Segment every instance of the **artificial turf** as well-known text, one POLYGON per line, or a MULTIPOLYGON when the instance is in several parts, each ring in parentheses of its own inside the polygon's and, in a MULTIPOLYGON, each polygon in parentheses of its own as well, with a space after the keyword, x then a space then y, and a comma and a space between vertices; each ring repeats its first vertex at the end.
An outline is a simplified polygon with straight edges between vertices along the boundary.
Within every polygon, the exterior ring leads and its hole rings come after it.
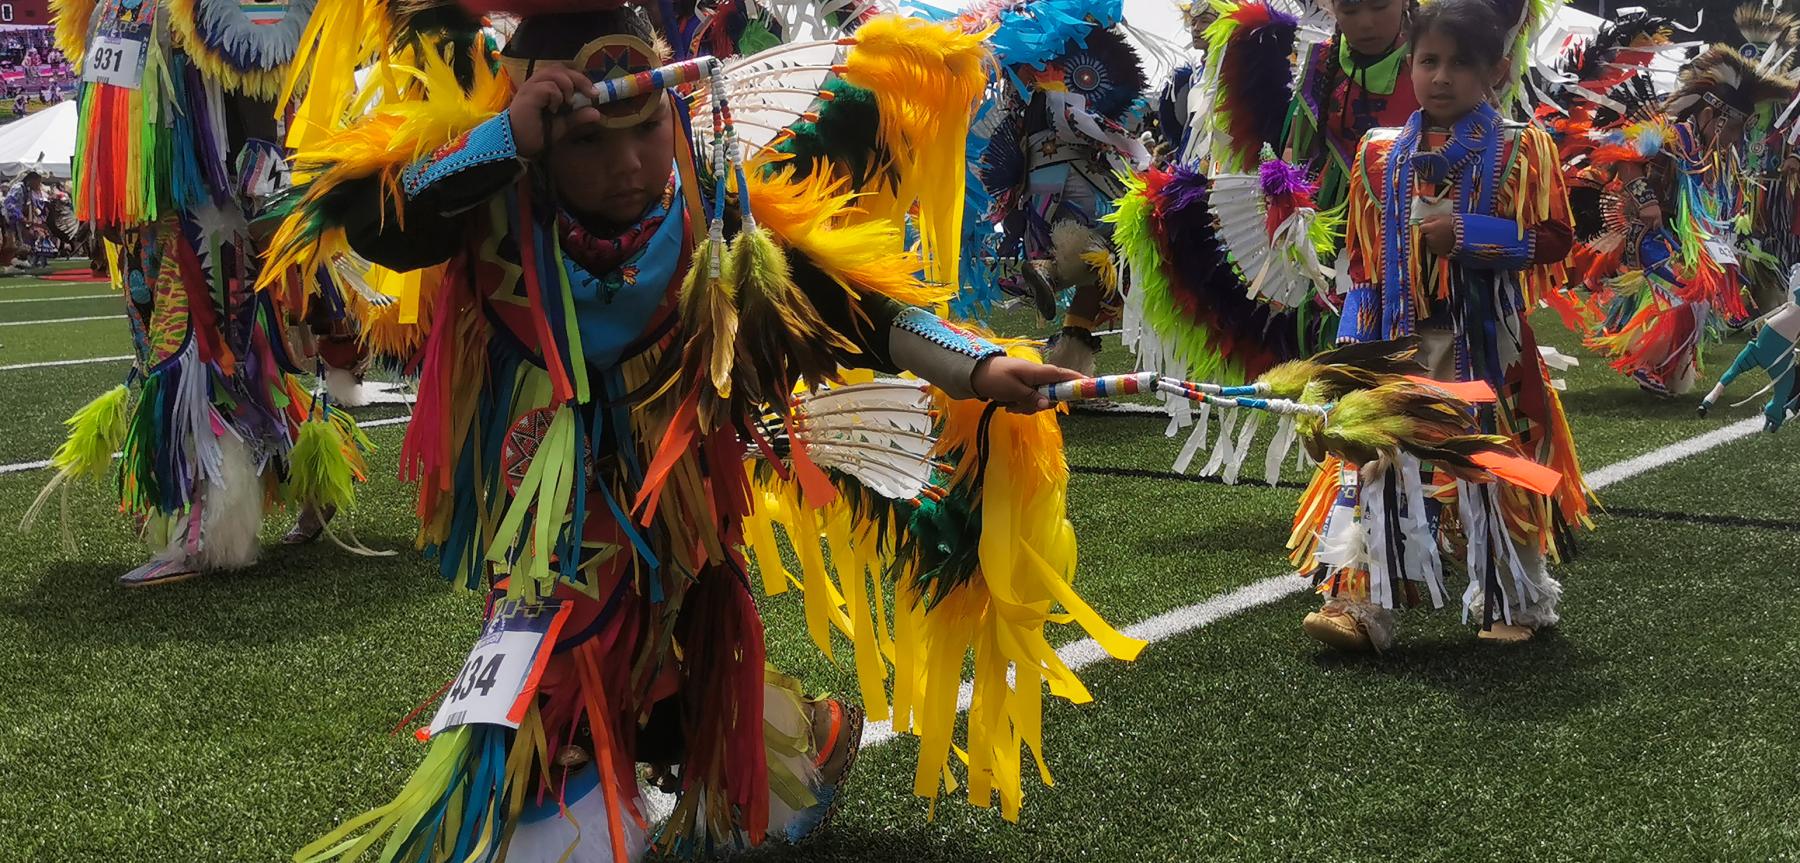
MULTIPOLYGON (((933 822, 910 792, 914 745, 907 739, 863 752, 844 814, 816 845, 762 851, 754 859, 914 861, 1276 860, 1760 860, 1793 858, 1799 837, 1793 670, 1800 656, 1791 628, 1800 600, 1788 583, 1800 551, 1795 430, 1746 438, 1605 489, 1599 529, 1558 573, 1567 587, 1562 627, 1520 648, 1480 644, 1451 610, 1405 614, 1400 648, 1381 658, 1342 658, 1301 638, 1297 619, 1315 600, 1296 595, 1151 647, 1136 664, 1101 663, 1083 673, 1098 703, 1048 707, 1046 745, 1056 787, 1027 786, 1026 822, 1014 827, 957 799, 939 801, 933 822)), ((388 729, 452 675, 477 626, 479 598, 447 587, 411 548, 411 495, 394 477, 400 431, 392 426, 369 431, 379 447, 357 511, 338 524, 396 557, 358 558, 326 544, 291 550, 273 545, 288 516, 268 517, 266 560, 254 569, 138 593, 111 584, 145 553, 101 486, 83 483, 70 491, 74 552, 63 550, 55 506, 34 530, 0 539, 0 778, 0 861, 274 861, 397 791, 424 748, 388 729)), ((1296 491, 1248 483, 1234 488, 1165 475, 1178 447, 1155 417, 1080 414, 1066 418, 1072 518, 1083 546, 1078 586, 1101 613, 1120 626, 1286 572, 1281 549, 1296 491)), ((1564 398, 1590 470, 1754 414, 1749 406, 1694 419, 1691 399, 1661 401, 1637 391, 1539 315, 1544 340, 1582 358, 1564 398)), ((58 439, 57 421, 123 374, 121 364, 4 371, 0 464, 46 458, 58 439)), ((0 364, 130 353, 122 321, 0 329, 0 364)), ((854 675, 825 661, 806 639, 796 597, 764 598, 771 659, 815 688, 854 693, 854 675)), ((48 473, 0 473, 0 526, 12 528, 48 473)), ((1736 350, 1736 341, 1709 350, 1714 375, 1736 350)), ((1115 341, 1101 357, 1107 369, 1128 361, 1115 341)))

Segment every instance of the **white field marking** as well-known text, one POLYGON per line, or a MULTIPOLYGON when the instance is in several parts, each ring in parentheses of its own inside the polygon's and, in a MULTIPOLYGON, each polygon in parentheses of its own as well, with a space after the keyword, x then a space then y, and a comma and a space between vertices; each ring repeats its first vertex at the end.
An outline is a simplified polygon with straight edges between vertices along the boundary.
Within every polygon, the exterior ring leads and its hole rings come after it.
MULTIPOLYGON (((82 287, 107 285, 111 283, 106 279, 80 280, 34 278, 30 281, 26 281, 16 284, 0 284, 0 291, 21 290, 61 287, 82 287)), ((0 281, 18 277, 5 274, 0 272, 0 281)))
POLYGON ((30 326, 65 323, 123 319, 127 316, 121 314, 114 315, 84 316, 32 321, 22 321, 0 322, 0 326, 30 326))
POLYGON ((1635 477, 1648 471, 1761 431, 1765 420, 1759 415, 1657 449, 1639 456, 1599 468, 1587 475, 1588 484, 1595 490, 1635 477))
POLYGON ((131 355, 120 356, 34 362, 0 366, 0 371, 7 371, 49 367, 69 366, 127 361, 134 359, 131 355))
MULTIPOLYGON (((1306 589, 1311 580, 1292 573, 1265 578, 1201 602, 1161 614, 1125 628, 1124 634, 1153 644, 1189 633, 1230 615, 1276 602, 1306 589)), ((1599 469, 1587 475, 1589 487, 1595 491, 1758 432, 1764 421, 1759 415, 1599 469)), ((1107 659, 1107 655, 1094 639, 1083 639, 1060 648, 1057 654, 1073 672, 1107 659)), ((898 736, 888 720, 869 722, 864 731, 864 746, 881 746, 898 736)), ((968 710, 972 699, 973 684, 966 680, 959 689, 958 713, 968 710)))
POLYGON ((101 294, 97 295, 84 295, 13 299, 0 299, 0 304, 13 304, 70 301, 109 298, 117 296, 113 294, 101 294))
MULTIPOLYGON (((47 468, 51 466, 51 460, 42 460, 4 465, 0 465, 0 475, 24 472, 47 468)), ((407 422, 411 419, 410 415, 361 422, 357 424, 359 428, 366 429, 397 425, 407 422)), ((116 451, 111 456, 116 459, 122 454, 116 451)))

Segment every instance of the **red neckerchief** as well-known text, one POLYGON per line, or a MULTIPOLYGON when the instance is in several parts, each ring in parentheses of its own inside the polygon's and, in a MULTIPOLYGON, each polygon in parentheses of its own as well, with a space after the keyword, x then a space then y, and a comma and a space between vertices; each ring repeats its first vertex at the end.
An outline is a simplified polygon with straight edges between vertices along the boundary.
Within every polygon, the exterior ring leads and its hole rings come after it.
POLYGON ((663 207, 658 208, 657 214, 641 220, 616 237, 597 236, 580 225, 576 219, 563 210, 558 210, 558 229, 563 253, 581 267, 596 276, 603 276, 616 270, 641 250, 662 224, 674 187, 672 181, 663 194, 663 207))

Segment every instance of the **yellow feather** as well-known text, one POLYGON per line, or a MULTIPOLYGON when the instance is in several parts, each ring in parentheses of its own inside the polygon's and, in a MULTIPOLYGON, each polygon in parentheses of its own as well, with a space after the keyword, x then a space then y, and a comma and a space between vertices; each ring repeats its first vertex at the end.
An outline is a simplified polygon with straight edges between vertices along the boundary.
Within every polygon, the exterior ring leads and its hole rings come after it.
POLYGON ((984 42, 988 32, 966 33, 952 25, 896 16, 881 16, 859 28, 844 64, 844 80, 874 92, 881 117, 881 137, 894 157, 900 180, 891 217, 897 220, 915 207, 928 281, 946 285, 954 280, 960 257, 960 239, 966 165, 966 139, 974 105, 986 89, 991 56, 984 42))
POLYGON ((780 238, 783 245, 793 248, 852 293, 871 291, 910 305, 928 306, 947 301, 955 292, 954 284, 927 284, 916 275, 921 267, 920 256, 904 249, 904 229, 897 224, 870 220, 867 213, 854 206, 860 196, 848 190, 847 181, 829 176, 823 168, 814 170, 807 178, 796 180, 792 169, 786 167, 776 172, 752 171, 748 185, 754 218, 780 238))
POLYGON ((417 66, 393 64, 388 69, 417 92, 418 98, 385 101, 363 119, 296 152, 293 161, 297 172, 314 175, 302 202, 280 225, 271 240, 260 288, 280 281, 290 266, 309 273, 336 251, 347 249, 340 229, 333 228, 313 238, 313 214, 318 203, 343 184, 378 176, 384 195, 398 197, 400 174, 405 168, 505 109, 512 96, 510 80, 489 70, 485 63, 476 63, 471 88, 465 96, 448 62, 426 50, 417 66))
POLYGON ((50 6, 55 28, 54 35, 56 45, 78 70, 83 58, 94 15, 98 7, 98 0, 52 0, 50 6))

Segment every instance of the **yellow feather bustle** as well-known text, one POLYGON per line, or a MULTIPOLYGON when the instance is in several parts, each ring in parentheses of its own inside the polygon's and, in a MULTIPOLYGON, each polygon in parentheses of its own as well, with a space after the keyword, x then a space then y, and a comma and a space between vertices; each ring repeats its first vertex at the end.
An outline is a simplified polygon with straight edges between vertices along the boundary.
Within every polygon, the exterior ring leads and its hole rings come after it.
MULTIPOLYGON (((343 184, 377 176, 384 195, 400 196, 399 179, 403 169, 503 110, 510 101, 513 87, 506 77, 491 70, 485 62, 475 63, 470 87, 465 93, 449 63, 431 50, 417 51, 418 65, 391 65, 387 70, 405 82, 409 98, 388 98, 395 93, 384 94, 380 105, 347 127, 318 139, 295 153, 295 171, 312 177, 301 204, 288 215, 272 237, 259 287, 275 285, 298 273, 310 292, 318 269, 348 258, 367 268, 366 280, 376 291, 396 298, 395 309, 378 317, 403 327, 412 327, 427 319, 420 314, 433 303, 421 296, 443 283, 441 266, 402 274, 355 259, 341 227, 329 226, 318 233, 316 208, 343 184)), ((421 337, 417 332, 390 331, 379 336, 382 343, 411 346, 421 337)))
MULTIPOLYGON (((1077 542, 1065 514, 1067 473, 1058 421, 1052 411, 1024 416, 997 411, 986 424, 987 446, 983 447, 985 403, 953 400, 935 393, 943 426, 934 452, 941 458, 958 456, 948 487, 980 480, 979 572, 932 605, 913 559, 897 560, 896 537, 906 528, 905 517, 886 509, 872 519, 847 494, 822 507, 810 507, 796 484, 754 474, 756 508, 745 524, 745 537, 770 595, 800 587, 808 632, 821 651, 832 657, 830 630, 834 627, 851 639, 861 695, 871 718, 890 718, 895 730, 921 737, 913 792, 931 799, 960 787, 949 763, 952 753, 967 763, 967 794, 974 805, 989 807, 997 794, 1003 817, 1018 820, 1023 796, 1022 745, 1028 749, 1044 782, 1051 782, 1042 747, 1042 691, 1075 703, 1091 701, 1090 693, 1045 638, 1046 624, 1074 621, 1115 658, 1133 660, 1145 644, 1114 631, 1073 589, 1077 542), (974 678, 965 746, 954 741, 964 666, 973 662, 974 678), (774 526, 790 537, 800 572, 784 567, 774 526), (883 579, 893 577, 894 608, 887 609, 883 579), (891 704, 886 667, 893 668, 891 704)), ((1011 354, 1036 360, 1036 351, 1021 344, 1011 347, 1011 354)))

